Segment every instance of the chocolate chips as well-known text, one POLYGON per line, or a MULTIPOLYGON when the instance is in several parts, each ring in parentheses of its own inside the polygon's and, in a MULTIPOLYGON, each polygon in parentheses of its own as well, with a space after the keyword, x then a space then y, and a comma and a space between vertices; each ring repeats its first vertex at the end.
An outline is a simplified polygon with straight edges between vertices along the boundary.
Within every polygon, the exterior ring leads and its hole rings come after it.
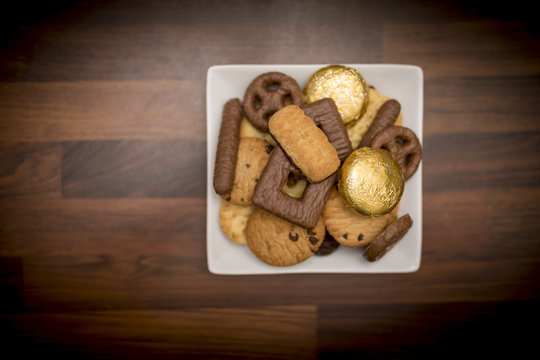
POLYGON ((320 240, 317 238, 313 236, 311 236, 310 235, 309 240, 312 245, 316 245, 320 240))
POLYGON ((299 234, 297 233, 296 232, 294 236, 293 234, 289 232, 289 234, 288 235, 290 240, 295 242, 298 241, 299 237, 299 234))

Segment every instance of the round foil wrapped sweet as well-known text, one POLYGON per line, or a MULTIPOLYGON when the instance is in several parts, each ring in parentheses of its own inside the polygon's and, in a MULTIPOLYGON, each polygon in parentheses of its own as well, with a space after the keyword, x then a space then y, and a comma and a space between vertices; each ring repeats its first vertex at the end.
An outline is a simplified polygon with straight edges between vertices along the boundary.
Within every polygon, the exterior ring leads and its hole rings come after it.
POLYGON ((351 126, 360 119, 366 109, 368 100, 368 90, 366 82, 358 71, 349 67, 338 65, 331 65, 320 69, 313 74, 305 85, 304 92, 308 103, 325 98, 332 98, 346 126, 351 126))
POLYGON ((356 150, 349 155, 344 162, 338 173, 338 189, 348 205, 357 212, 369 216, 378 216, 386 214, 393 210, 402 197, 405 182, 401 169, 399 165, 389 152, 383 149, 377 149, 364 147, 356 150))

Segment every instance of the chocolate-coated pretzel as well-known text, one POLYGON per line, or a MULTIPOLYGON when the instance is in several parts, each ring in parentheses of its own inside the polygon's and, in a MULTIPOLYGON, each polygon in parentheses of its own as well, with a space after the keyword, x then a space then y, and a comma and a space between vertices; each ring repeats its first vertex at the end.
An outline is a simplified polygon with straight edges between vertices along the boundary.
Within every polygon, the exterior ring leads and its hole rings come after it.
POLYGON ((285 74, 278 72, 269 72, 257 76, 250 84, 246 90, 244 97, 244 111, 247 118, 254 126, 263 131, 268 131, 268 119, 277 111, 290 103, 299 106, 304 105, 304 97, 302 89, 294 79, 285 74))
POLYGON ((399 164, 403 173, 405 181, 407 180, 416 172, 422 157, 422 148, 419 140, 415 133, 409 128, 401 126, 390 126, 378 133, 372 140, 369 147, 376 148, 381 148, 389 151, 399 164))

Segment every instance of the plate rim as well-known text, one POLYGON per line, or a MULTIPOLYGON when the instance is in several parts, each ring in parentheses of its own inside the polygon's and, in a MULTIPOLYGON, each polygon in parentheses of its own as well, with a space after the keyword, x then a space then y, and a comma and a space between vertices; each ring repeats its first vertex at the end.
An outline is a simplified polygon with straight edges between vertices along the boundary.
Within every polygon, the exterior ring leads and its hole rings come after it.
MULTIPOLYGON (((210 152, 211 142, 211 134, 210 117, 213 95, 212 96, 211 80, 214 73, 220 70, 235 69, 265 69, 272 68, 278 71, 284 68, 304 69, 308 67, 318 68, 334 64, 330 63, 324 64, 244 64, 235 63, 231 64, 216 64, 208 67, 206 77, 206 107, 207 163, 207 186, 206 209, 206 256, 207 268, 210 273, 216 275, 270 275, 293 274, 399 274, 412 273, 418 271, 422 260, 423 234, 422 230, 423 222, 422 206, 423 194, 423 160, 417 171, 420 177, 419 182, 419 195, 416 199, 420 216, 414 220, 418 227, 419 239, 419 252, 415 258, 415 262, 406 268, 401 268, 397 270, 392 268, 362 269, 360 271, 339 269, 300 268, 295 266, 281 267, 273 267, 269 265, 268 271, 235 271, 218 269, 216 263, 212 261, 212 245, 209 238, 210 228, 217 226, 211 220, 209 214, 210 198, 215 195, 213 191, 213 170, 214 164, 209 161, 213 157, 210 152)), ((375 63, 360 64, 356 63, 343 63, 339 65, 368 68, 381 68, 386 69, 393 68, 408 69, 415 72, 419 84, 417 103, 419 122, 419 128, 416 134, 423 145, 424 107, 424 77, 422 69, 419 65, 390 63, 389 64, 375 63)))

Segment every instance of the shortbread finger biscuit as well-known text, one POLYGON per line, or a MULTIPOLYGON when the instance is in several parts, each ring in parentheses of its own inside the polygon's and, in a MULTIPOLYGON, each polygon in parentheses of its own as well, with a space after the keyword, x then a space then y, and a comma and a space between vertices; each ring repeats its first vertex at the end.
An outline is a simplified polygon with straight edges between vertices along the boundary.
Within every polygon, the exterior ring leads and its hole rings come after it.
POLYGON ((313 229, 308 229, 301 227, 257 207, 248 219, 245 231, 248 246, 251 251, 257 258, 266 263, 275 266, 288 266, 297 264, 311 257, 319 248, 325 235, 325 231, 324 224, 321 217, 313 229))
MULTIPOLYGON (((370 86, 368 98, 369 99, 365 113, 362 116, 353 126, 347 128, 347 132, 353 148, 354 149, 358 148, 360 142, 363 136, 368 130, 376 116, 379 109, 384 103, 390 99, 390 98, 382 94, 378 91, 371 87, 370 86)), ((402 123, 402 117, 400 113, 395 124, 398 125, 402 123)))
POLYGON ((229 196, 231 203, 239 205, 251 205, 254 189, 267 162, 270 155, 269 154, 274 147, 262 139, 254 138, 241 138, 239 142, 238 157, 236 164, 235 174, 233 186, 229 196))
POLYGON ((245 245, 247 242, 244 231, 249 217, 256 207, 248 205, 238 205, 234 204, 229 201, 222 200, 220 207, 219 220, 220 226, 227 238, 231 240, 233 243, 245 245))
POLYGON ((311 182, 320 182, 327 178, 337 170, 340 164, 340 161, 336 150, 322 130, 318 128, 314 121, 306 115, 302 109, 295 105, 289 105, 276 112, 270 119, 268 123, 270 133, 292 161, 311 182))
POLYGON ((330 196, 323 210, 323 215, 324 223, 329 234, 333 236, 341 245, 348 247, 358 247, 367 245, 392 222, 396 219, 397 209, 388 214, 376 217, 372 217, 359 214, 350 209, 343 198, 336 189, 332 189, 330 196))

